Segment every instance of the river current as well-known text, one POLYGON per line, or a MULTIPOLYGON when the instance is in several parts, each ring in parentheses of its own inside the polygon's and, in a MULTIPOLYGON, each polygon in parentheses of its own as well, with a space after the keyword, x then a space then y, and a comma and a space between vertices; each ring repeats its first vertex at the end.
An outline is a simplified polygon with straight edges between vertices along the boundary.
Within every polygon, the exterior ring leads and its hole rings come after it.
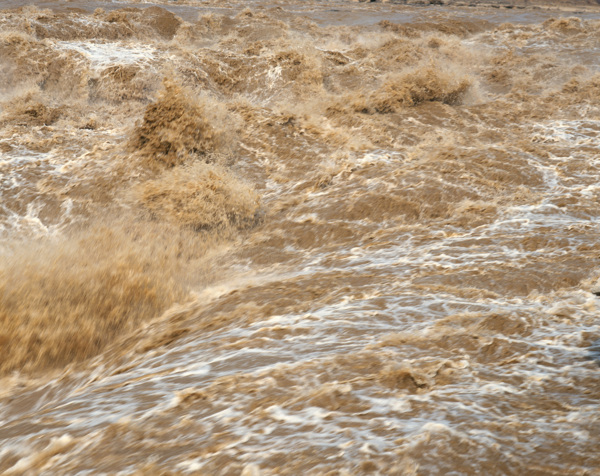
POLYGON ((0 473, 4 474, 397 475, 600 475, 600 324, 598 320, 600 285, 600 10, 591 7, 551 8, 335 2, 171 2, 167 4, 43 1, 36 6, 4 1, 0 13, 0 473))

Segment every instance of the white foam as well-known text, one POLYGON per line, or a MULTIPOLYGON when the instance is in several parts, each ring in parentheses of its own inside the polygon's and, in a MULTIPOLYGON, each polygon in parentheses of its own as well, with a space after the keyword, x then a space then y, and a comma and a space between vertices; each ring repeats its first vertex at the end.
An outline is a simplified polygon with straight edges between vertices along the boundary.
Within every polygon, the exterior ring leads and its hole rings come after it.
POLYGON ((299 416, 292 415, 287 412, 279 406, 273 405, 266 409, 267 413, 274 419, 285 423, 296 424, 300 424, 304 422, 303 418, 297 417, 299 416))
POLYGON ((156 49, 150 46, 141 44, 131 45, 127 45, 115 43, 97 43, 78 41, 62 41, 57 44, 57 47, 64 50, 77 52, 84 56, 90 63, 91 69, 100 70, 113 65, 120 64, 149 64, 154 58, 156 54, 156 49))

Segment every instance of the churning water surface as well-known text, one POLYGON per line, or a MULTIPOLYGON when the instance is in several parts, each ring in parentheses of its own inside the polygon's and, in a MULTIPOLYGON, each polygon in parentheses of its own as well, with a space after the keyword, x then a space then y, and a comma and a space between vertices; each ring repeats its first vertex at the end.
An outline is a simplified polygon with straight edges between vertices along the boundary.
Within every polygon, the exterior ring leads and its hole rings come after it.
POLYGON ((600 19, 597 11, 310 2, 169 4, 47 2, 36 7, 4 2, 0 14, 0 471, 6 474, 418 474, 597 474, 599 470, 600 326, 598 318, 600 159, 600 19))

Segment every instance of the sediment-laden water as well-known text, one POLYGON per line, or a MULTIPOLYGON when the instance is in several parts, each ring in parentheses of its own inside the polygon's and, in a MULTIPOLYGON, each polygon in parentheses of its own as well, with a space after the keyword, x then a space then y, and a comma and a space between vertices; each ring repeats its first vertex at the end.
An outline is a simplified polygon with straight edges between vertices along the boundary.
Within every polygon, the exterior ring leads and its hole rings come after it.
POLYGON ((140 3, 48 2, 36 7, 4 2, 0 11, 0 471, 4 474, 183 474, 262 475, 437 474, 592 475, 600 472, 600 326, 596 283, 600 275, 600 10, 300 2, 144 5, 140 3))

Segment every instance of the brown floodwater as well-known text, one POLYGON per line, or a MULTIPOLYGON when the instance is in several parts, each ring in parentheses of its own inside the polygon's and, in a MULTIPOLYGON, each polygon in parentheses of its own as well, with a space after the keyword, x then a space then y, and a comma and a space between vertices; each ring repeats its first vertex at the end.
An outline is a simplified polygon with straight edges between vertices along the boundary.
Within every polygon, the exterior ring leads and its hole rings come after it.
POLYGON ((37 5, 4 0, 0 5, 0 473, 4 474, 397 475, 600 475, 600 323, 598 319, 600 284, 600 10, 592 6, 506 7, 338 2, 169 2, 164 4, 46 1, 37 5))

